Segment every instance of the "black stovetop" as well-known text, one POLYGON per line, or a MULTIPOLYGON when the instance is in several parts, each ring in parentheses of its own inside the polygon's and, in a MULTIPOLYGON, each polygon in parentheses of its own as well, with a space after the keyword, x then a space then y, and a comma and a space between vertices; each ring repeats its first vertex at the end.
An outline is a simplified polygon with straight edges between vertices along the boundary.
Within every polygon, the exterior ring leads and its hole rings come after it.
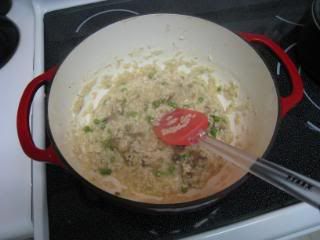
MULTIPOLYGON (((78 180, 65 171, 57 167, 47 165, 47 186, 49 217, 50 239, 148 239, 179 238, 210 230, 246 219, 296 203, 295 199, 254 177, 250 177, 244 183, 216 205, 207 209, 185 215, 163 216, 144 215, 114 206, 110 203, 106 203, 90 193, 78 180)), ((279 43, 283 48, 288 50, 289 55, 295 60, 295 43, 298 35, 303 26, 303 17, 311 1, 291 0, 249 0, 235 1, 231 0, 199 1, 182 0, 178 1, 164 0, 159 1, 149 0, 110 0, 110 1, 64 9, 46 13, 44 18, 45 64, 46 69, 61 62, 74 47, 90 34, 111 23, 138 14, 161 12, 188 14, 208 19, 234 31, 241 31, 265 34, 279 43)), ((301 72, 305 87, 304 100, 281 121, 279 130, 273 146, 266 157, 271 160, 308 176, 320 180, 320 150, 319 146, 320 136, 320 109, 320 87, 306 75, 302 68, 301 72)), ((270 51, 258 45, 253 45, 264 60, 275 78, 279 83, 280 92, 284 95, 290 91, 290 85, 287 74, 270 51)), ((299 67, 299 61, 295 61, 299 67)))

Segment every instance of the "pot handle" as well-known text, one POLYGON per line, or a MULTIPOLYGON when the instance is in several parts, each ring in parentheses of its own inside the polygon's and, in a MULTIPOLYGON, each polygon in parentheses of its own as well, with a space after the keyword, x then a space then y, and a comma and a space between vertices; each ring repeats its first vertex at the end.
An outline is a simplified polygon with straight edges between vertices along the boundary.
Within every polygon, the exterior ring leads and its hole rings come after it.
POLYGON ((281 119, 293 108, 302 100, 303 96, 303 83, 300 75, 294 63, 286 53, 280 46, 264 35, 248 33, 242 32, 238 34, 244 39, 249 42, 256 42, 264 44, 266 46, 276 54, 286 68, 288 72, 291 79, 292 89, 290 95, 281 98, 280 102, 281 106, 280 113, 281 119))
POLYGON ((48 162, 57 165, 62 165, 60 161, 51 144, 45 149, 39 149, 33 141, 32 136, 30 129, 29 115, 33 99, 35 94, 40 87, 47 83, 51 82, 57 70, 57 67, 53 67, 49 69, 49 70, 33 79, 27 86, 24 91, 20 100, 18 108, 17 117, 17 127, 18 137, 23 150, 27 156, 28 156, 32 159, 44 162, 48 162))

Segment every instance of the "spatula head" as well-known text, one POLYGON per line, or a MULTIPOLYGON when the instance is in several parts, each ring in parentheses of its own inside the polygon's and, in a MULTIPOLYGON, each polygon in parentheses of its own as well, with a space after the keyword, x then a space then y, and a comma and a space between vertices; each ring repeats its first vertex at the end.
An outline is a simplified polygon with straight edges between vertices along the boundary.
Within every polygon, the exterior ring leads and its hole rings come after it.
POLYGON ((156 135, 164 142, 168 144, 173 145, 187 146, 196 143, 202 133, 207 129, 209 124, 207 116, 203 113, 187 109, 176 109, 176 110, 169 112, 165 114, 159 119, 154 123, 154 130, 156 135))

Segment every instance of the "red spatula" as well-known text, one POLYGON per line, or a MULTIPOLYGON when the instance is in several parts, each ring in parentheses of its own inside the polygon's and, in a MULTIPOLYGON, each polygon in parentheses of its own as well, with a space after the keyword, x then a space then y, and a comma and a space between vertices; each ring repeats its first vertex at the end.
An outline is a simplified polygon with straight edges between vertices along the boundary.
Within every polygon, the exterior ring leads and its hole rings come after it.
POLYGON ((207 116, 205 114, 191 110, 185 109, 177 109, 162 116, 162 118, 154 125, 154 130, 157 136, 164 142, 168 144, 173 145, 187 146, 193 144, 197 142, 201 136, 205 132, 209 125, 207 116))
POLYGON ((242 150, 236 148, 220 141, 209 137, 206 133, 209 124, 207 116, 203 113, 187 109, 177 109, 173 111, 165 114, 159 120, 154 123, 154 130, 157 136, 164 142, 170 145, 187 146, 194 144, 197 144, 215 154, 219 155, 228 161, 273 185, 302 201, 304 201, 315 207, 320 208, 320 183, 307 177, 290 170, 279 165, 262 158, 258 158, 251 155, 242 150))

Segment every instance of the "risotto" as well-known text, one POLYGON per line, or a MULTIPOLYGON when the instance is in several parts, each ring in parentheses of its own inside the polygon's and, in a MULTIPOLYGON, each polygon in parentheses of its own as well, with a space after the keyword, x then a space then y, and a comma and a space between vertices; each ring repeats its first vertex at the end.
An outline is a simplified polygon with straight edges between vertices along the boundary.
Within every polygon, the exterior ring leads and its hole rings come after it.
POLYGON ((70 134, 73 152, 82 168, 82 174, 92 183, 104 190, 128 199, 136 199, 144 195, 151 201, 169 202, 176 196, 182 196, 203 188, 210 178, 218 173, 224 165, 224 160, 201 149, 196 145, 187 147, 177 147, 166 145, 157 138, 153 131, 153 122, 163 114, 176 108, 186 108, 196 110, 204 113, 208 116, 210 124, 208 130, 208 135, 230 144, 235 138, 230 127, 229 108, 223 107, 219 94, 228 100, 232 106, 238 94, 238 88, 236 84, 232 83, 222 85, 218 80, 213 77, 214 67, 198 64, 190 60, 171 58, 159 65, 155 62, 141 66, 134 64, 126 64, 122 72, 112 75, 105 74, 99 78, 95 78, 85 83, 74 104, 73 111, 72 129, 70 134))

